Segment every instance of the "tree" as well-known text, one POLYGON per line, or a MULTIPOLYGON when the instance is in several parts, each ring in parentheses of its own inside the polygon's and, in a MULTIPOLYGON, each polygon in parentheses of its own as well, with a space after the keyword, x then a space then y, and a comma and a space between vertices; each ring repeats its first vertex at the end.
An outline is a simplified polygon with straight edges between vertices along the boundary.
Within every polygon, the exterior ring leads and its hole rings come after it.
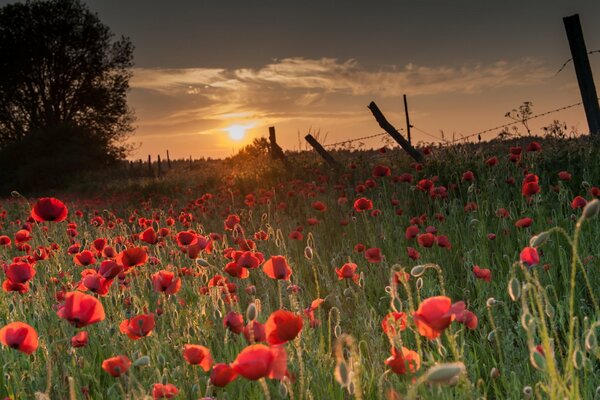
POLYGON ((99 17, 78 0, 34 0, 23 3, 10 4, 0 8, 0 108, 0 151, 4 152, 8 148, 15 149, 19 143, 31 142, 31 135, 36 136, 36 143, 47 141, 46 151, 58 150, 61 144, 52 142, 58 135, 45 133, 66 130, 69 134, 58 134, 64 140, 69 140, 69 135, 82 135, 86 138, 82 142, 101 147, 93 151, 104 156, 102 162, 109 162, 125 157, 128 148, 123 142, 132 131, 133 114, 126 101, 133 62, 133 44, 124 36, 116 40, 108 27, 101 22, 99 17))

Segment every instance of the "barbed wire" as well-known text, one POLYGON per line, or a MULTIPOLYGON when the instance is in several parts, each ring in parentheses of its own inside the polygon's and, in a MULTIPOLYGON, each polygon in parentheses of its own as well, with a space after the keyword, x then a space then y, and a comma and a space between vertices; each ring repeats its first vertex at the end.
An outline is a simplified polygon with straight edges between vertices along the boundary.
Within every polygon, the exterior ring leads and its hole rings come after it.
POLYGON ((346 140, 330 144, 323 145, 323 147, 334 147, 336 146, 348 144, 354 142, 373 138, 385 135, 387 134, 387 132, 384 132, 380 133, 367 136, 356 138, 346 140))
POLYGON ((411 125, 411 127, 420 132, 432 138, 443 141, 447 143, 449 142, 449 140, 444 138, 444 137, 437 136, 433 134, 427 132, 413 125, 411 125))
MULTIPOLYGON (((555 74, 554 76, 556 76, 566 67, 568 63, 572 61, 572 58, 569 58, 569 59, 565 61, 555 74)), ((592 50, 594 51, 590 51, 586 54, 590 55, 588 54, 600 53, 600 50, 592 50)))

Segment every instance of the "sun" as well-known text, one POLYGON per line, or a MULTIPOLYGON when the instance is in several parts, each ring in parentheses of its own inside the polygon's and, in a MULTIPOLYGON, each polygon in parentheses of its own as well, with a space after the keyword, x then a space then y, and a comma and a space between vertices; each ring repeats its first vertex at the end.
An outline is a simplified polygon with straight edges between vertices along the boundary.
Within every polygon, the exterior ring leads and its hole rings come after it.
POLYGON ((243 125, 235 124, 237 125, 232 125, 227 128, 223 129, 228 132, 229 136, 232 140, 239 141, 243 139, 244 139, 246 132, 251 126, 247 125, 243 125))

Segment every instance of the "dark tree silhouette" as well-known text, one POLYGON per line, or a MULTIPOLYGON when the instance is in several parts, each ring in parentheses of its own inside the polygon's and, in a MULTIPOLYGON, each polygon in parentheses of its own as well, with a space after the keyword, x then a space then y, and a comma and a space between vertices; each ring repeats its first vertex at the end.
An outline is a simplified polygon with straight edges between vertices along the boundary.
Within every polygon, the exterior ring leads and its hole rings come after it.
MULTIPOLYGON (((129 149, 123 142, 132 131, 133 114, 126 101, 133 62, 133 45, 127 37, 116 40, 108 27, 79 0, 35 0, 3 6, 0 11, 0 156, 6 160, 16 152, 22 156, 39 157, 55 163, 61 157, 75 159, 85 154, 92 167, 98 167, 98 163, 106 164, 124 157, 129 149), (66 148, 70 154, 63 154, 66 148)), ((87 166, 79 163, 78 168, 83 169, 87 166)))

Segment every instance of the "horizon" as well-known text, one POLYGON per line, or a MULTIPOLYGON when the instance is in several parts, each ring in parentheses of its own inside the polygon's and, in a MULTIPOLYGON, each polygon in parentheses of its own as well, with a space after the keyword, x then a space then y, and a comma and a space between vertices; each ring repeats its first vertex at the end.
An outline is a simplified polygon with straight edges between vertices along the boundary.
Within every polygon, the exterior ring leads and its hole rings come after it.
MULTIPOLYGON (((286 150, 305 149, 304 134, 319 131, 323 145, 382 132, 366 105, 373 100, 397 129, 405 129, 403 94, 407 94, 414 143, 441 141, 460 137, 510 122, 503 114, 527 101, 533 102, 533 115, 581 101, 572 62, 556 75, 562 64, 571 57, 562 18, 579 12, 588 51, 600 50, 600 26, 592 22, 600 18, 600 3, 588 1, 548 2, 537 1, 521 4, 518 0, 494 4, 463 0, 450 5, 442 1, 404 2, 377 6, 355 1, 305 1, 301 5, 271 1, 249 4, 239 1, 217 2, 178 1, 169 5, 155 1, 123 4, 113 0, 89 0, 84 2, 116 34, 130 37, 135 47, 133 76, 128 100, 136 115, 136 130, 128 142, 141 145, 129 160, 170 153, 171 158, 222 158, 233 155, 255 138, 268 136, 268 126, 276 126, 278 143, 286 150)), ((558 119, 582 134, 588 127, 581 105, 531 121, 532 134, 541 134, 541 128, 558 119)), ((593 73, 600 77, 600 53, 589 55, 593 73)), ((367 148, 381 146, 375 138, 365 142, 367 148)), ((494 131, 482 136, 483 141, 494 138, 494 131)), ((15 1, 0 0, 1 6, 15 1)))

